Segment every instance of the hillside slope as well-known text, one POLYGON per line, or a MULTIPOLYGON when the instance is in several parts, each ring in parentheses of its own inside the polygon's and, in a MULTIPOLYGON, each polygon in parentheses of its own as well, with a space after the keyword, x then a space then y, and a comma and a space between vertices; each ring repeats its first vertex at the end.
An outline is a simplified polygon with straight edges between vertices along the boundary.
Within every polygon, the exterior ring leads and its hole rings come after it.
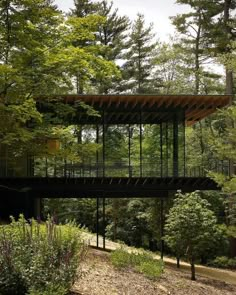
POLYGON ((93 249, 89 249, 88 253, 81 265, 80 270, 80 277, 76 283, 75 283, 72 291, 77 295, 155 295, 162 295, 166 294, 173 295, 236 295, 236 286, 200 276, 198 276, 196 282, 189 280, 189 273, 183 272, 167 267, 165 267, 165 273, 157 280, 150 280, 143 275, 136 273, 133 269, 119 270, 115 269, 110 262, 109 253, 93 249))

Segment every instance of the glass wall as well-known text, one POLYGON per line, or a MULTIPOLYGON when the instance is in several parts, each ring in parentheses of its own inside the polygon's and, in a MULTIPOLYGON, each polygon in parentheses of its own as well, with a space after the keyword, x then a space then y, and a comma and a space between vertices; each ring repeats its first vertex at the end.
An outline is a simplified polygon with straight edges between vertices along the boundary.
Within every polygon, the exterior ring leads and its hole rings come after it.
POLYGON ((61 141, 59 147, 54 152, 46 148, 43 157, 39 155, 26 161, 22 159, 22 164, 18 161, 16 166, 12 171, 12 166, 5 156, 6 151, 2 150, 1 155, 1 175, 30 175, 45 177, 135 177, 172 177, 185 176, 185 129, 184 114, 175 112, 161 113, 148 112, 140 115, 140 122, 135 121, 128 124, 114 124, 82 125, 72 126, 69 133, 61 141), (18 173, 18 169, 25 170, 18 173))

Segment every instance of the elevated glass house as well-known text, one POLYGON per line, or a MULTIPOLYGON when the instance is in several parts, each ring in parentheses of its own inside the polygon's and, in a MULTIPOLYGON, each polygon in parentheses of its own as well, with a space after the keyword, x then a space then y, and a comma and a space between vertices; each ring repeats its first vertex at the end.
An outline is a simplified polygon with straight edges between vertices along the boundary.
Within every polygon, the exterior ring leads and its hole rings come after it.
MULTIPOLYGON (((175 191, 179 189, 185 191, 217 189, 217 185, 207 177, 205 167, 199 167, 193 171, 187 166, 186 159, 185 127, 192 125, 219 109, 228 105, 232 96, 224 95, 89 95, 63 95, 59 96, 41 97, 37 100, 38 107, 41 112, 53 112, 52 104, 59 102, 72 106, 75 110, 73 116, 69 115, 67 121, 71 124, 79 126, 81 131, 79 140, 85 142, 89 138, 90 142, 97 143, 99 147, 94 153, 78 162, 65 160, 56 162, 44 157, 29 155, 17 160, 8 157, 8 150, 2 145, 0 152, 0 175, 1 195, 5 196, 3 201, 11 195, 19 203, 24 203, 24 212, 35 206, 35 199, 46 197, 160 197, 167 196, 169 191, 175 191), (90 106, 98 113, 91 115, 86 107, 80 106, 90 106)), ((58 142, 54 139, 49 146, 60 149, 58 142)), ((227 173, 227 165, 221 168, 227 173)))

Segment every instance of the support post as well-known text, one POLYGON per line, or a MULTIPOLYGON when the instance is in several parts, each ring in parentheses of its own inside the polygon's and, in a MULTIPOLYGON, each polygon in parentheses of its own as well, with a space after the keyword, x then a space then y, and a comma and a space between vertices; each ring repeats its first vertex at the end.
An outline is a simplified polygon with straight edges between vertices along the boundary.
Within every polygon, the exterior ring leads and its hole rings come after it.
POLYGON ((161 170, 160 173, 162 178, 163 176, 163 129, 162 122, 160 122, 160 165, 161 170))
POLYGON ((29 155, 27 155, 27 168, 26 175, 31 177, 34 176, 34 157, 29 155))
POLYGON ((161 198, 160 203, 160 226, 161 242, 161 258, 163 261, 164 253, 164 242, 163 238, 164 234, 164 216, 163 211, 164 209, 163 198, 161 198))
POLYGON ((182 125, 183 123, 183 145, 184 143, 183 151, 184 153, 183 158, 184 164, 183 162, 184 168, 183 166, 184 172, 184 178, 186 175, 186 141, 185 126, 185 115, 184 117, 182 125))
POLYGON ((178 177, 178 145, 178 115, 176 114, 174 115, 173 124, 173 175, 174 177, 178 177))
POLYGON ((97 196, 96 201, 96 245, 98 249, 99 246, 99 199, 97 196))
POLYGON ((169 138, 168 133, 169 135, 168 128, 168 122, 166 122, 165 127, 165 135, 166 139, 165 137, 166 143, 166 164, 165 162, 166 168, 166 175, 168 178, 169 174, 169 160, 168 162, 169 158, 168 160, 169 154, 169 140, 168 136, 169 138))
POLYGON ((48 176, 48 161, 46 156, 45 161, 45 174, 47 178, 48 176))
POLYGON ((139 131, 140 135, 139 133, 140 149, 140 177, 144 176, 143 175, 143 161, 142 146, 142 111, 140 111, 140 122, 139 127, 140 131, 139 129, 140 133, 139 131))
POLYGON ((102 124, 103 135, 102 139, 103 145, 103 177, 105 177, 105 113, 103 110, 103 126, 102 124))
POLYGON ((132 177, 131 164, 131 128, 129 123, 128 130, 128 159, 129 173, 129 177, 132 177))
MULTIPOLYGON (((96 152, 96 175, 98 178, 99 174, 99 158, 98 149, 96 152)), ((99 127, 100 126, 96 125, 96 142, 98 145, 99 141, 99 127)))
POLYGON ((105 251, 105 198, 103 195, 103 248, 105 251))
MULTIPOLYGON (((41 199, 39 198, 34 198, 34 216, 36 220, 41 218, 41 199)), ((27 197, 28 198, 29 198, 28 194, 27 197)))

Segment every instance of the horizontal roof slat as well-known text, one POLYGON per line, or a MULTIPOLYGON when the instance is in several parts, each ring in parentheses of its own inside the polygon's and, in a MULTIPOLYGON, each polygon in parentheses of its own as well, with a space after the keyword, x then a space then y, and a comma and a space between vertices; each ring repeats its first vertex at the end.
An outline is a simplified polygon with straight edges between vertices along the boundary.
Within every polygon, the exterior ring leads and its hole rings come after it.
POLYGON ((67 103, 73 103, 77 101, 82 101, 92 106, 97 106, 100 108, 114 113, 119 111, 118 108, 122 107, 125 111, 131 113, 140 110, 141 112, 143 107, 146 111, 152 111, 157 112, 159 108, 161 108, 160 112, 168 112, 168 109, 173 108, 184 109, 186 116, 186 121, 187 125, 192 124, 196 121, 214 112, 219 108, 227 106, 232 99, 232 95, 160 95, 150 94, 146 95, 138 94, 112 94, 108 95, 66 95, 42 96, 35 99, 38 101, 42 100, 52 101, 56 101, 57 98, 67 103))

